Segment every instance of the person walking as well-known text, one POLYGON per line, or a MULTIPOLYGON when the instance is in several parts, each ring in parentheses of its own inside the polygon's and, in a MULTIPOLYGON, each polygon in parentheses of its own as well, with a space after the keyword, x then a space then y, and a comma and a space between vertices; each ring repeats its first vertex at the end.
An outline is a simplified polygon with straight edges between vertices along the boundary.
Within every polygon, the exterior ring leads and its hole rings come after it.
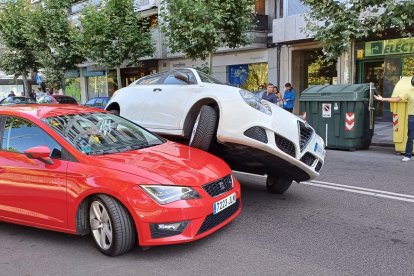
POLYGON ((36 88, 38 89, 37 95, 37 99, 41 98, 44 94, 44 92, 43 92, 41 87, 36 88))
POLYGON ((33 88, 32 90, 29 94, 30 98, 32 98, 35 102, 36 100, 36 94, 33 88))
POLYGON ((8 97, 12 97, 16 96, 13 90, 8 94, 7 98, 8 97))
POLYGON ((291 84, 292 83, 286 83, 285 86, 285 92, 283 96, 283 108, 288 111, 292 113, 293 111, 294 106, 295 102, 295 97, 296 93, 291 84))
MULTIPOLYGON (((397 97, 383 98, 385 97, 374 95, 374 96, 376 100, 384 102, 394 102, 407 101, 408 107, 408 137, 406 145, 405 154, 404 158, 402 158, 401 162, 407 162, 411 160, 412 158, 413 147, 414 131, 414 92, 412 92, 408 91, 404 93, 397 97)), ((414 76, 411 82, 412 82, 413 86, 414 86, 414 76)))
POLYGON ((263 99, 272 103, 277 104, 277 98, 276 96, 273 92, 274 85, 272 83, 268 83, 266 93, 263 93, 262 98, 263 99))

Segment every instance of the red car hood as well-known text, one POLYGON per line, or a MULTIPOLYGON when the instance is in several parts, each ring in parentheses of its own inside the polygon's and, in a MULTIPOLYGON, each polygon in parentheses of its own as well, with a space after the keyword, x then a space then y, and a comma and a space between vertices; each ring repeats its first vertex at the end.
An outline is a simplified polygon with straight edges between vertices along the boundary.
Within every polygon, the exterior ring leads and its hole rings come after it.
POLYGON ((160 145, 144 149, 120 153, 96 156, 91 160, 95 165, 110 168, 143 177, 150 180, 155 184, 162 184, 190 186, 200 186, 223 177, 231 173, 231 170, 227 164, 219 158, 201 150, 182 145, 168 141, 160 145))

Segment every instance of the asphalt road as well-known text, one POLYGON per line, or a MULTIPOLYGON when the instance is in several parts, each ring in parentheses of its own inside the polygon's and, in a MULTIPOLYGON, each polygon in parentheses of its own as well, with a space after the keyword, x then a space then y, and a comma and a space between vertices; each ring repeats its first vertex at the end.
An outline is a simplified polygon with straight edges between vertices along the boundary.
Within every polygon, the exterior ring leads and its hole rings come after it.
POLYGON ((255 176, 238 174, 243 187, 243 200, 244 208, 241 216, 225 228, 202 240, 188 244, 171 246, 155 247, 145 251, 138 248, 127 254, 116 258, 106 257, 96 250, 90 237, 79 237, 37 229, 0 223, 0 275, 216 275, 414 275, 414 230, 413 226, 414 194, 414 162, 400 163, 401 157, 396 155, 391 148, 372 148, 368 151, 328 151, 325 166, 318 181, 301 184, 294 183, 289 191, 281 197, 265 193, 264 178, 255 176))

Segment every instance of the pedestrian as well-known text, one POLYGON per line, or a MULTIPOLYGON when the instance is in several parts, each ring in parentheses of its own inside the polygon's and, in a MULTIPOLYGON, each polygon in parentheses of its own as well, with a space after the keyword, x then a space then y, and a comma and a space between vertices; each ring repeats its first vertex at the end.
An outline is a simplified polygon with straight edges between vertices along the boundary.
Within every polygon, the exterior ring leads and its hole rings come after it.
POLYGON ((12 97, 16 96, 13 90, 8 94, 7 98, 8 97, 12 97))
POLYGON ((49 88, 46 88, 46 95, 49 95, 50 97, 51 93, 51 92, 49 88))
POLYGON ((292 83, 286 83, 285 86, 285 93, 284 93, 282 101, 283 101, 283 108, 288 111, 292 113, 294 108, 295 100, 296 93, 291 84, 292 83))
POLYGON ((282 96, 277 86, 274 86, 273 91, 274 95, 275 94, 277 98, 277 104, 278 106, 282 106, 283 105, 282 102, 282 96))
POLYGON ((264 84, 260 84, 257 91, 256 95, 260 98, 262 98, 263 95, 266 91, 265 86, 262 85, 264 84))
POLYGON ((273 89, 274 85, 272 83, 268 83, 266 93, 263 93, 262 98, 263 99, 267 101, 271 102, 275 104, 277 104, 277 96, 273 93, 273 89))
MULTIPOLYGON (((408 137, 406 145, 405 154, 401 161, 404 162, 410 161, 412 158, 413 145, 414 133, 414 92, 410 92, 410 90, 409 90, 404 93, 396 97, 385 98, 379 95, 374 95, 375 99, 379 101, 386 102, 394 102, 407 101, 408 107, 408 137)), ((411 82, 414 87, 414 76, 411 82)))
POLYGON ((35 102, 36 100, 36 94, 33 88, 32 90, 29 94, 30 98, 32 98, 35 102))
POLYGON ((44 92, 43 92, 41 87, 36 88, 38 89, 36 97, 38 98, 36 99, 42 98, 40 97, 44 96, 44 92))

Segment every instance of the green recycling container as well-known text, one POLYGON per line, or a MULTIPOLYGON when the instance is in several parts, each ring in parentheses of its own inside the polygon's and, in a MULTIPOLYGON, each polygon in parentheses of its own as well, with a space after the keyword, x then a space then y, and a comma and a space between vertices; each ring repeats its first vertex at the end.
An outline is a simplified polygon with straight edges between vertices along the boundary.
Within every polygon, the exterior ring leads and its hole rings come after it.
POLYGON ((367 84, 337 85, 320 85, 312 86, 303 91, 300 97, 300 109, 306 120, 324 140, 327 148, 352 150, 363 149, 369 149, 374 131, 374 110, 373 106, 374 102, 373 96, 375 89, 372 83, 367 84))

